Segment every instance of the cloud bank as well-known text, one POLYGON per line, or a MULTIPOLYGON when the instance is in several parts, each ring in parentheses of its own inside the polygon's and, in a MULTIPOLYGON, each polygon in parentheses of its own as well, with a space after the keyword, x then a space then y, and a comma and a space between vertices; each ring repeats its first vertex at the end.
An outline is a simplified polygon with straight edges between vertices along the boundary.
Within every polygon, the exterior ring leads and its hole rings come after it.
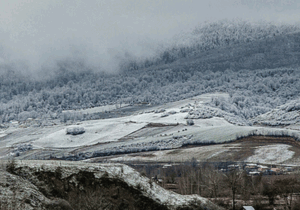
POLYGON ((12 0, 0 2, 0 70, 8 67, 28 72, 32 72, 44 69, 55 69, 58 61, 67 59, 76 61, 81 60, 93 69, 105 70, 110 72, 118 69, 118 59, 126 52, 136 57, 142 57, 153 55, 160 46, 169 42, 178 33, 191 30, 199 24, 208 21, 215 21, 223 19, 243 19, 253 21, 261 20, 293 23, 300 19, 300 4, 295 0, 280 1, 276 0, 218 0, 210 1, 188 0, 153 0, 149 1, 123 0, 46 0, 42 1, 36 0, 12 0))

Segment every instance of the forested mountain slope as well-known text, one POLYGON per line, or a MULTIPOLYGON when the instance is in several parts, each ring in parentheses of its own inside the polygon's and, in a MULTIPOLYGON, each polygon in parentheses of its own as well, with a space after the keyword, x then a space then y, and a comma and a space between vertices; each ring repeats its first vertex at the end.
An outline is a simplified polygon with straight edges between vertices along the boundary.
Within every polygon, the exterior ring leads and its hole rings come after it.
MULTIPOLYGON (((275 54, 284 52, 286 49, 286 42, 290 42, 289 48, 291 48, 294 43, 299 41, 293 39, 292 34, 299 31, 300 29, 298 25, 276 24, 265 22, 259 22, 253 23, 240 20, 231 21, 223 20, 217 22, 207 23, 196 28, 191 32, 186 32, 181 34, 174 38, 174 40, 168 43, 163 47, 157 50, 157 54, 151 57, 144 59, 138 59, 132 56, 126 52, 123 61, 125 69, 138 69, 160 64, 172 63, 183 58, 190 58, 201 57, 214 54, 212 57, 217 57, 214 55, 221 53, 221 54, 225 53, 225 59, 231 59, 235 57, 239 57, 248 56, 255 53, 265 53, 269 54, 273 44, 276 47, 275 54), (235 51, 229 54, 227 50, 222 53, 222 49, 225 49, 229 50, 233 50, 235 51), (242 51, 242 54, 233 53, 242 51), (278 41, 283 41, 283 43, 279 43, 278 41), (211 51, 214 49, 218 49, 215 51, 211 51)), ((254 64, 253 68, 258 68, 254 64)), ((209 70, 212 70, 210 65, 209 70)))
POLYGON ((119 62, 121 70, 117 73, 106 73, 91 69, 83 62, 79 61, 66 60, 58 62, 58 68, 51 74, 39 73, 42 79, 35 79, 32 75, 24 74, 14 70, 13 66, 1 66, 0 83, 0 122, 5 123, 13 120, 24 121, 29 118, 39 118, 41 124, 50 120, 71 120, 97 119, 97 116, 79 114, 75 115, 62 110, 69 110, 87 108, 104 105, 125 103, 132 104, 143 102, 158 104, 174 101, 205 93, 220 91, 231 93, 229 100, 217 99, 210 104, 216 106, 221 106, 221 109, 244 118, 249 119, 266 112, 290 100, 298 99, 300 87, 299 75, 300 35, 298 26, 277 26, 265 23, 256 25, 244 22, 237 22, 233 23, 224 21, 213 24, 208 24, 196 29, 190 34, 177 38, 176 42, 167 46, 158 52, 157 56, 150 58, 136 58, 128 56, 119 62))

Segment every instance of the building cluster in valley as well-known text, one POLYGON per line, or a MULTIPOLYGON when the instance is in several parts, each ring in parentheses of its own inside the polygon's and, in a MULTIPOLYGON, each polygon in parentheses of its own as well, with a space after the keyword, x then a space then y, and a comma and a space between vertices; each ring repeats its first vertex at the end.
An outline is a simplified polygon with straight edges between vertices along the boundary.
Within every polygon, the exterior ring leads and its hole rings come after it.
POLYGON ((291 173, 296 171, 297 170, 296 167, 284 165, 269 165, 265 164, 265 165, 253 163, 246 163, 244 164, 233 164, 229 165, 225 168, 221 168, 220 171, 225 172, 231 171, 234 170, 244 170, 249 176, 268 175, 280 175, 291 174, 291 173))

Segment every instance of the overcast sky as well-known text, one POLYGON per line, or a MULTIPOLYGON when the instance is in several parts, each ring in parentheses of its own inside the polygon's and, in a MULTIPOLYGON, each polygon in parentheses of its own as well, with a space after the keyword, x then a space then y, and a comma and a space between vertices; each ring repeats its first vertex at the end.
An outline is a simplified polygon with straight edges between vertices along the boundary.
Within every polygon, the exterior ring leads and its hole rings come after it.
POLYGON ((94 66, 104 65, 106 69, 111 65, 110 61, 117 51, 127 50, 137 55, 147 54, 156 44, 170 39, 181 31, 190 30, 200 23, 207 21, 213 21, 223 19, 241 19, 254 21, 261 20, 292 23, 300 20, 300 0, 294 0, 166 0, 8 0, 2 0, 0 4, 0 64, 24 61, 32 69, 38 69, 43 65, 50 65, 56 60, 68 57, 82 58, 94 66))

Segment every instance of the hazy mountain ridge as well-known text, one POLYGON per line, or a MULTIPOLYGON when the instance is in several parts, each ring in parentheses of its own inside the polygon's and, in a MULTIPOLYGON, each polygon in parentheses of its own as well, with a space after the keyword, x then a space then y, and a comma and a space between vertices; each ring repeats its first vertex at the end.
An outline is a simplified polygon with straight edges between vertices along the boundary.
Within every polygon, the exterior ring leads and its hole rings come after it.
POLYGON ((239 20, 232 21, 226 20, 216 22, 208 23, 196 27, 193 31, 180 34, 174 38, 174 40, 158 51, 157 55, 151 58, 141 59, 139 60, 132 58, 127 54, 127 58, 123 67, 125 69, 142 69, 154 65, 171 63, 184 58, 192 58, 196 56, 201 57, 207 54, 212 54, 211 50, 215 49, 219 50, 223 48, 234 48, 245 45, 246 48, 252 45, 256 45, 261 53, 264 49, 265 44, 261 45, 257 45, 257 41, 258 42, 263 41, 279 37, 279 39, 295 32, 299 32, 300 28, 298 25, 274 24, 267 22, 260 22, 252 23, 247 21, 239 20))

